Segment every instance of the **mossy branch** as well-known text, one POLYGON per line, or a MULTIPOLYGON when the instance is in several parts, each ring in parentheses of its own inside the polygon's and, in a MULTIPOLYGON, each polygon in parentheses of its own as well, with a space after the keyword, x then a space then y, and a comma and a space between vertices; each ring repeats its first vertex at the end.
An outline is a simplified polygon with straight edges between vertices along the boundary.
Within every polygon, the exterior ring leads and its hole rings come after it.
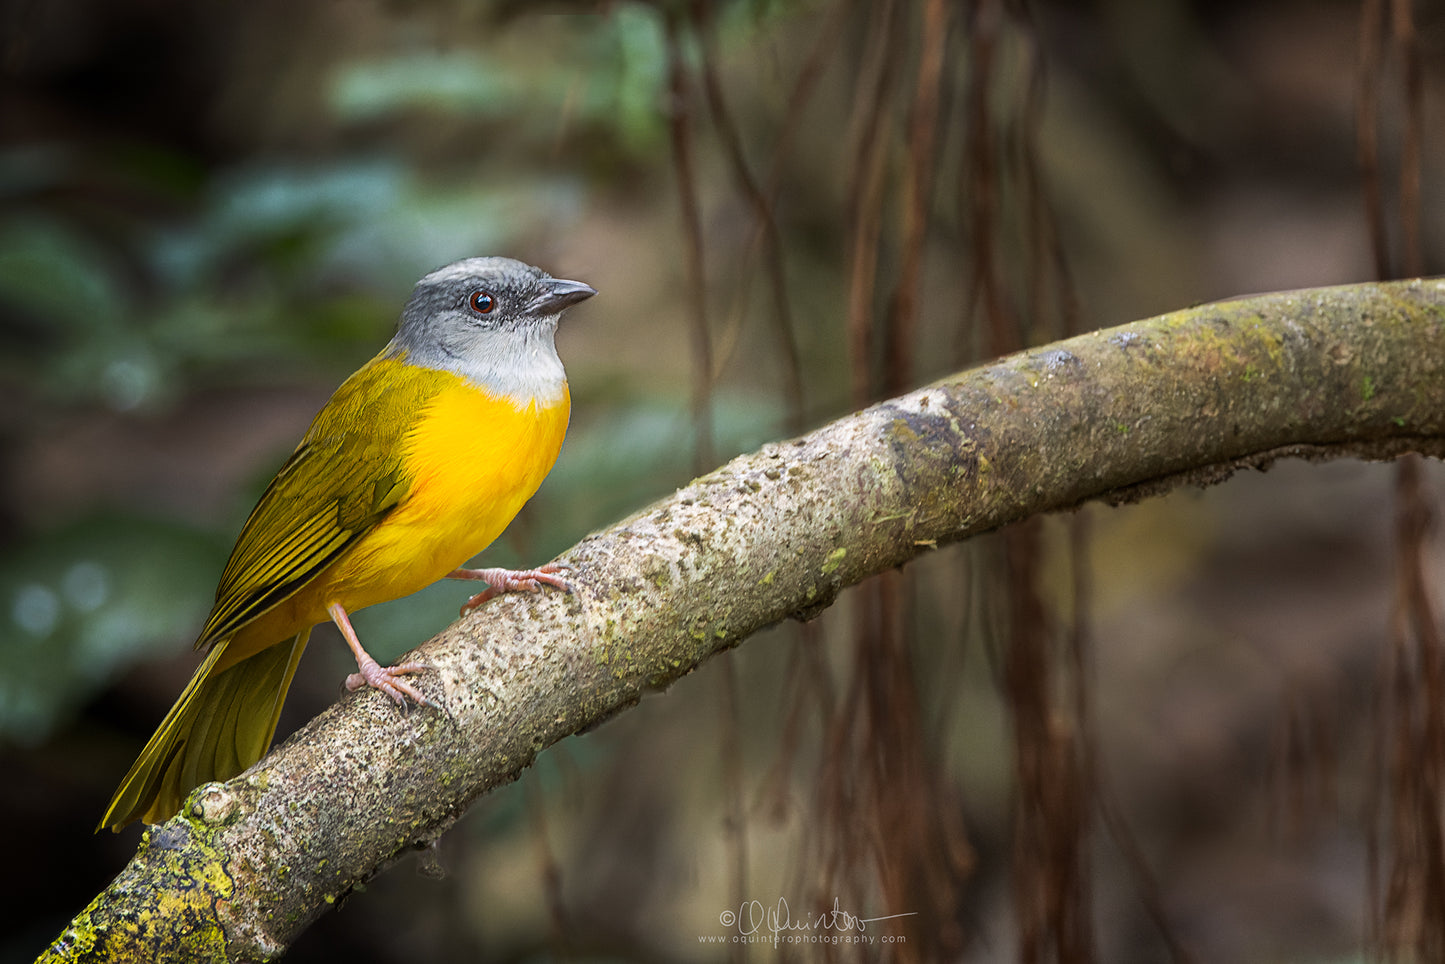
POLYGON ((611 528, 589 536, 561 558, 573 567, 574 592, 502 597, 409 654, 434 668, 419 683, 439 708, 402 713, 374 691, 345 696, 240 778, 198 788, 178 817, 147 831, 133 860, 41 957, 53 961, 248 961, 274 957, 333 902, 406 852, 438 838, 479 794, 514 779, 544 747, 619 712, 769 624, 821 611, 845 587, 939 546, 1027 517, 1094 499, 1129 500, 1186 482, 1207 483, 1283 456, 1387 458, 1409 450, 1439 455, 1445 439, 1445 282, 1420 281, 1297 291, 1199 307, 1075 338, 967 371, 733 461, 611 528))

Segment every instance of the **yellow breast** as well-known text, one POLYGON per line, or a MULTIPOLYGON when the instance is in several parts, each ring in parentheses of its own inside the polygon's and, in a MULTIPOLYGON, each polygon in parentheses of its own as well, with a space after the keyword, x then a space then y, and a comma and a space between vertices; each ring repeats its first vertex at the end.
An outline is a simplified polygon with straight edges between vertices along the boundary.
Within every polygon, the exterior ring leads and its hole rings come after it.
POLYGON ((455 375, 452 384, 435 394, 420 412, 403 443, 403 472, 411 486, 408 497, 326 574, 323 594, 350 610, 411 593, 443 577, 494 542, 537 489, 557 458, 569 422, 570 400, 565 388, 559 401, 546 407, 533 400, 519 406, 515 401, 490 395, 455 375))

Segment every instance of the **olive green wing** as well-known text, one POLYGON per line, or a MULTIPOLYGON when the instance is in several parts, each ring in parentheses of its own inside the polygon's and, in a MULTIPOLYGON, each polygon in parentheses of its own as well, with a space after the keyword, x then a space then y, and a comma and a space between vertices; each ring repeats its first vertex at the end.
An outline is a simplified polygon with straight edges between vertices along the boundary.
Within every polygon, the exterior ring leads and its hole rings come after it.
POLYGON ((372 529, 405 498, 407 487, 402 484, 399 459, 356 457, 343 437, 303 443, 271 482, 243 528, 218 586, 215 605, 196 644, 198 649, 233 635, 239 628, 293 595, 372 529))
POLYGON ((432 379, 412 377, 400 381, 386 377, 401 367, 413 374, 419 370, 376 360, 346 382, 317 417, 300 446, 273 479, 243 527, 218 586, 216 602, 195 646, 199 649, 230 637, 246 624, 292 596, 378 524, 408 496, 411 481, 404 477, 401 451, 408 426, 436 387, 432 379))

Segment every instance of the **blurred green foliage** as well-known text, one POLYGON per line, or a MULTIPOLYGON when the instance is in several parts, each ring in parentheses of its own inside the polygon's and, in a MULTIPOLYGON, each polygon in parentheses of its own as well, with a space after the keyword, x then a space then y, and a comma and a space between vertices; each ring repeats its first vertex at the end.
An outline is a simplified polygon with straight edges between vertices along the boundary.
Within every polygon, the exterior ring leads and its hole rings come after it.
POLYGON ((128 225, 124 252, 105 246, 90 226, 63 212, 22 211, 0 215, 0 299, 8 317, 4 376, 58 403, 99 402, 122 411, 169 401, 222 370, 235 375, 270 359, 304 362, 370 344, 393 322, 400 294, 423 272, 463 251, 503 250, 529 218, 574 216, 579 200, 575 184, 548 178, 502 191, 465 185, 426 183, 400 159, 376 159, 329 165, 249 164, 219 172, 199 195, 192 215, 177 223, 128 225))
POLYGON ((159 655, 192 632, 208 609, 216 572, 224 559, 225 545, 213 535, 159 520, 100 515, 87 518, 36 539, 8 546, 0 561, 0 634, 5 641, 0 674, 0 737, 26 744, 39 743, 99 687, 110 685, 135 659, 159 655))

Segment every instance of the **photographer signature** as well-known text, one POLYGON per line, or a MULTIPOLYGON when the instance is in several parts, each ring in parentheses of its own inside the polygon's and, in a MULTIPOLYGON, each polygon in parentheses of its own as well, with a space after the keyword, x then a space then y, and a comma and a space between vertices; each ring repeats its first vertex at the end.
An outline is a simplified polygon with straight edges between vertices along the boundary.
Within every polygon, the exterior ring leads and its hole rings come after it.
POLYGON ((725 909, 719 916, 719 922, 726 927, 736 927, 741 935, 753 935, 765 931, 770 932, 775 936, 786 933, 824 931, 828 930, 865 932, 868 924, 917 915, 913 912, 869 918, 862 918, 840 908, 838 897, 834 901, 831 910, 826 910, 811 918, 793 919, 791 910, 785 898, 779 897, 775 905, 767 906, 756 900, 746 901, 735 911, 725 909))

